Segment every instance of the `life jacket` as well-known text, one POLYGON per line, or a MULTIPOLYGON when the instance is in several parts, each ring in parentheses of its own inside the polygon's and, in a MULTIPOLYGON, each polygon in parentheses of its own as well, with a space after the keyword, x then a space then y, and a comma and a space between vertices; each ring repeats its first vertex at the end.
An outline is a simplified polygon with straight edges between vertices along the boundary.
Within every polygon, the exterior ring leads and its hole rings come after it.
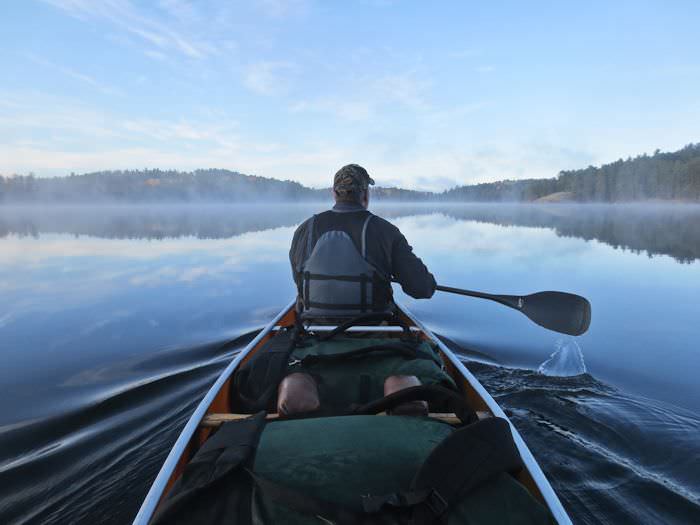
POLYGON ((299 286, 300 312, 302 319, 350 318, 367 313, 392 312, 390 277, 379 271, 367 258, 367 228, 373 216, 368 211, 363 221, 337 221, 342 216, 332 212, 313 216, 310 220, 304 259, 298 271, 297 282, 299 286), (352 237, 359 238, 359 250, 352 237))

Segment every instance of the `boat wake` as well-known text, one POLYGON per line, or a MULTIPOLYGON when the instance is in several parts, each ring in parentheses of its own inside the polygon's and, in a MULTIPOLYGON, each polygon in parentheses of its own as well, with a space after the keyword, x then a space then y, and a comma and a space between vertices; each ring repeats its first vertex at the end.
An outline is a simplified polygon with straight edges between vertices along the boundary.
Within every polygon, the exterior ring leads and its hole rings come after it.
POLYGON ((558 339, 555 343, 555 352, 551 354, 550 358, 541 364, 538 369, 539 373, 547 376, 566 377, 581 375, 587 373, 582 351, 577 341, 572 337, 558 339))
POLYGON ((608 523, 646 523, 683 524, 700 522, 700 444, 697 439, 700 431, 700 417, 690 411, 658 401, 627 394, 598 381, 589 374, 560 374, 583 364, 579 348, 564 344, 536 371, 513 369, 465 360, 466 364, 509 415, 543 469, 575 523, 589 524, 608 523))
POLYGON ((64 399, 64 410, 50 417, 36 418, 0 426, 0 524, 25 523, 86 523, 121 524, 131 522, 170 449, 198 403, 233 356, 256 335, 256 331, 233 340, 186 348, 164 349, 139 360, 112 366, 109 371, 100 369, 70 379, 71 384, 89 384, 97 377, 129 377, 124 383, 108 384, 94 391, 81 390, 75 401, 64 399))

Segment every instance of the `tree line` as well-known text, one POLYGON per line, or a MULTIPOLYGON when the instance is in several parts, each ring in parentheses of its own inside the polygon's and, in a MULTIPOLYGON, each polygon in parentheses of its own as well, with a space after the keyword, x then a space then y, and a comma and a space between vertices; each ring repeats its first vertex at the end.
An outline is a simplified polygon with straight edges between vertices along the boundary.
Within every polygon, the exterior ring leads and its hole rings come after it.
MULTIPOLYGON (((645 154, 596 167, 590 166, 584 169, 561 171, 557 177, 546 179, 509 180, 456 187, 441 193, 425 192, 396 188, 372 188, 372 198, 377 200, 451 202, 530 202, 555 196, 559 199, 581 202, 628 202, 654 199, 665 200, 700 201, 700 143, 688 145, 675 153, 655 151, 653 155, 645 154)), ((172 170, 146 169, 137 170, 104 171, 63 177, 43 178, 27 175, 0 176, 0 203, 43 202, 86 202, 113 201, 136 202, 176 202, 199 201, 228 202, 281 201, 315 201, 328 200, 330 190, 309 188, 297 182, 242 174, 231 170, 211 169, 184 172, 172 170)))
POLYGON ((511 180, 458 187, 444 192, 442 198, 452 201, 497 201, 530 202, 556 194, 567 200, 582 202, 628 202, 658 199, 667 200, 700 201, 700 143, 688 145, 677 152, 661 152, 657 149, 652 156, 645 154, 596 167, 590 166, 584 169, 561 171, 556 178, 547 179, 511 180))

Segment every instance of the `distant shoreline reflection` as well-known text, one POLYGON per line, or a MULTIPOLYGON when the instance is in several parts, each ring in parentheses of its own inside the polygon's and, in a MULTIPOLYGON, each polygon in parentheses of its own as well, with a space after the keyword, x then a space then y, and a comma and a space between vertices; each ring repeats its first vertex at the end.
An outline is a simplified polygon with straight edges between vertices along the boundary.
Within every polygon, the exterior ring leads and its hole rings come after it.
MULTIPOLYGON (((369 208, 377 214, 392 219, 403 217, 438 214, 460 221, 473 221, 509 227, 530 227, 550 229, 559 236, 599 241, 611 246, 649 255, 667 255, 682 263, 690 263, 700 258, 700 205, 640 205, 508 204, 399 204, 377 203, 369 208)), ((247 233, 297 225, 311 214, 327 208, 327 203, 282 204, 277 203, 269 205, 171 205, 54 206, 0 207, 0 238, 12 235, 37 238, 43 234, 65 234, 113 239, 145 239, 154 240, 183 237, 195 237, 201 239, 226 239, 247 233)))

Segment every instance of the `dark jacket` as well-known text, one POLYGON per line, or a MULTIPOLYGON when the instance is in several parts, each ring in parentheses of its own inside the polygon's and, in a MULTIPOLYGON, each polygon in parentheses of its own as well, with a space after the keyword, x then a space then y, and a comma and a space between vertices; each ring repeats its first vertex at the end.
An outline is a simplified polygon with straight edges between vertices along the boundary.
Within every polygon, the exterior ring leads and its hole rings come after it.
MULTIPOLYGON (((399 229, 384 219, 374 215, 367 227, 366 237, 367 243, 366 249, 367 259, 379 272, 383 273, 386 280, 396 279, 400 284, 404 292, 415 298, 428 298, 433 295, 436 287, 435 279, 420 259, 413 253, 412 249, 399 229)), ((324 229, 339 229, 348 233, 360 252, 362 224, 370 212, 366 210, 359 204, 337 203, 333 208, 316 216, 314 231, 320 223, 324 229)), ((297 271, 304 263, 310 219, 300 225, 294 234, 289 255, 295 281, 299 287, 297 271)), ((320 232, 316 231, 316 240, 320 232)))

